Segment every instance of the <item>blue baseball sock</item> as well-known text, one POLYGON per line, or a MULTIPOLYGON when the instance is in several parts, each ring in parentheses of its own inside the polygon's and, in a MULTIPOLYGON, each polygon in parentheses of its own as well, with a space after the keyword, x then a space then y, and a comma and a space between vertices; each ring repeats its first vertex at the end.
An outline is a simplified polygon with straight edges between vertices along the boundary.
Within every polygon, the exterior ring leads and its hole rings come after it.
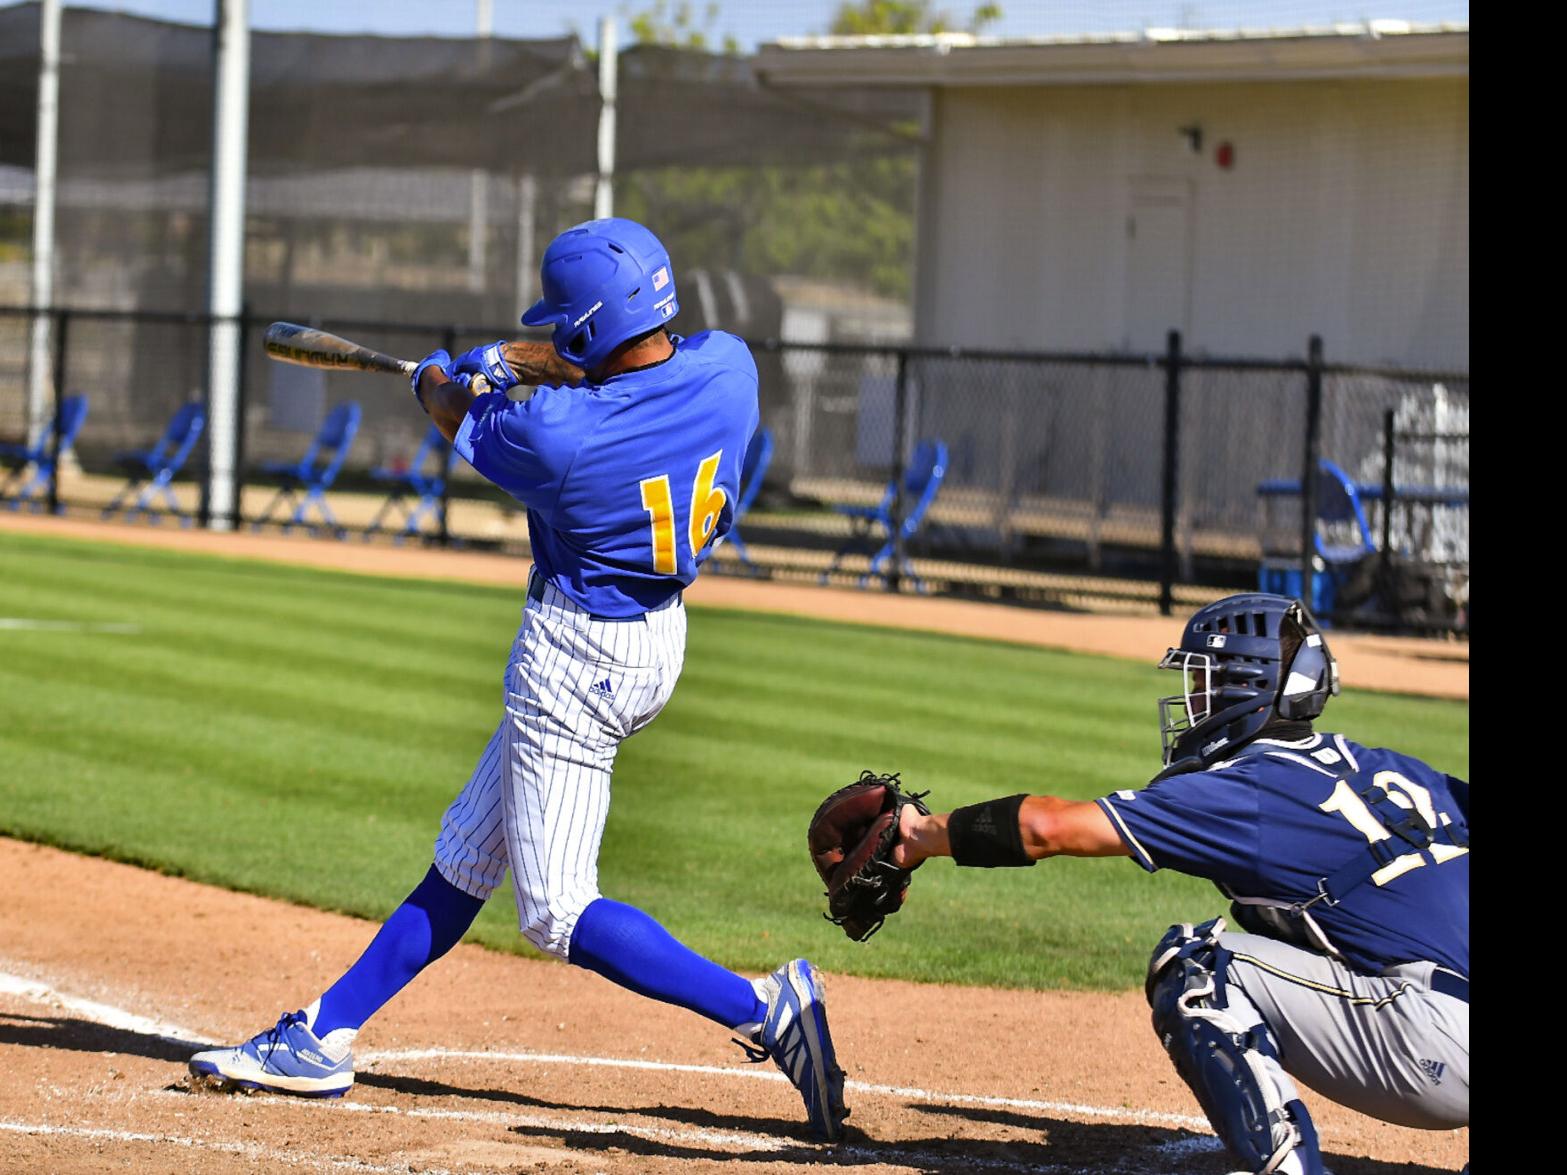
POLYGON ((762 1022, 767 1005, 757 997, 750 981, 700 956, 676 940, 648 914, 628 905, 600 897, 591 903, 577 919, 570 942, 570 962, 597 973, 620 986, 650 998, 684 1007, 732 1029, 762 1022))
POLYGON ((447 883, 433 864, 423 880, 386 922, 355 964, 321 996, 311 1027, 317 1038, 339 1028, 357 1029, 416 976, 423 968, 449 951, 460 940, 485 903, 447 883))

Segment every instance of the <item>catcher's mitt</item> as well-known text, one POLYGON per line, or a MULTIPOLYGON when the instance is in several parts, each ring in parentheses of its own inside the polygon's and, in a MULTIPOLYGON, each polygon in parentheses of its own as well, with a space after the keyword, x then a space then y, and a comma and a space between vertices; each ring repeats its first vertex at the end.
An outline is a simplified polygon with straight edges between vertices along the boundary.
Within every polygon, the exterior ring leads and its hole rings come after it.
POLYGON ((930 813, 922 801, 928 792, 913 794, 900 789, 898 774, 880 775, 864 770, 859 780, 831 794, 818 808, 809 825, 808 844, 813 863, 826 885, 829 911, 825 916, 855 941, 864 941, 880 928, 886 916, 901 909, 913 873, 891 863, 891 853, 899 839, 899 817, 904 806, 912 804, 922 816, 930 813))

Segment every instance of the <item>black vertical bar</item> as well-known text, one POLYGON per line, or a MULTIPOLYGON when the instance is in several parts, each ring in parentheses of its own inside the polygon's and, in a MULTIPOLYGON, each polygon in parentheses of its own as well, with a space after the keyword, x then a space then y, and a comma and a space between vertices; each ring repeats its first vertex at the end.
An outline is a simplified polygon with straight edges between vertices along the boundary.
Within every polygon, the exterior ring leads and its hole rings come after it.
POLYGON ((60 512, 59 484, 61 473, 61 457, 63 418, 67 364, 67 336, 70 317, 69 311, 62 309, 56 312, 53 362, 54 406, 54 425, 51 437, 51 472, 48 488, 48 513, 54 515, 60 512))
POLYGON ((248 349, 252 324, 250 303, 243 303, 238 327, 239 331, 237 354, 238 367, 236 384, 234 461, 231 473, 233 510, 231 525, 235 531, 242 527, 243 513, 242 504, 245 485, 248 402, 249 382, 247 377, 248 367, 248 349))
POLYGON ((211 356, 212 316, 208 313, 203 336, 205 343, 203 359, 206 375, 203 385, 203 405, 208 424, 203 428, 207 457, 202 477, 198 505, 198 525, 205 530, 211 526, 211 504, 213 473, 213 431, 210 426, 211 416, 211 356))
POLYGON ((1395 494, 1393 478, 1395 443, 1394 436, 1395 410, 1389 407, 1384 414, 1382 499, 1383 509, 1381 532, 1381 562, 1384 575, 1390 567, 1391 547, 1391 523, 1395 494))
MULTIPOLYGON (((202 528, 209 528, 212 520, 211 507, 212 488, 216 459, 216 434, 211 422, 212 386, 212 362, 211 345, 215 318, 209 310, 200 317, 204 342, 203 365, 204 375, 202 388, 203 404, 207 419, 200 445, 207 452, 198 506, 199 524, 202 528)), ((235 514, 237 526, 242 513, 236 498, 235 514)))
POLYGON ((1175 536, 1178 484, 1181 359, 1181 332, 1172 329, 1167 336, 1164 424, 1164 442, 1162 494, 1161 568, 1159 604, 1161 615, 1171 616, 1173 608, 1173 584, 1176 577, 1177 562, 1175 536))
POLYGON ((1312 607, 1314 569, 1317 495, 1316 491, 1317 471, 1320 459, 1320 440, 1322 397, 1323 342, 1319 335, 1311 335, 1308 346, 1307 377, 1307 406, 1304 463, 1301 482, 1302 519, 1301 524, 1301 598, 1308 608, 1312 607))
POLYGON ((893 464, 892 473, 895 489, 891 510, 893 548, 890 568, 885 580, 887 590, 894 592, 900 590, 901 572, 905 555, 903 525, 906 504, 904 486, 906 471, 904 451, 906 435, 908 352, 900 348, 897 353, 893 431, 893 464))
MULTIPOLYGON (((438 515, 438 543, 443 548, 450 545, 450 537, 448 511, 450 492, 451 469, 449 456, 443 451, 438 457, 437 471, 441 484, 438 515)), ((456 351, 456 330, 454 326, 447 326, 443 336, 443 347, 450 354, 456 351)))

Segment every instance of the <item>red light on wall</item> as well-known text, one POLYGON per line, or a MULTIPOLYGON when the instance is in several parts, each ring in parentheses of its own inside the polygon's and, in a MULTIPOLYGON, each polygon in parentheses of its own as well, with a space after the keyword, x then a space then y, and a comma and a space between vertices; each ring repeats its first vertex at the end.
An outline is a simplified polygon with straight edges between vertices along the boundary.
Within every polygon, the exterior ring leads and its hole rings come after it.
POLYGON ((1229 170, 1233 167, 1235 154, 1234 146, 1231 142, 1225 141, 1217 146, 1215 153, 1215 160, 1221 169, 1229 170))

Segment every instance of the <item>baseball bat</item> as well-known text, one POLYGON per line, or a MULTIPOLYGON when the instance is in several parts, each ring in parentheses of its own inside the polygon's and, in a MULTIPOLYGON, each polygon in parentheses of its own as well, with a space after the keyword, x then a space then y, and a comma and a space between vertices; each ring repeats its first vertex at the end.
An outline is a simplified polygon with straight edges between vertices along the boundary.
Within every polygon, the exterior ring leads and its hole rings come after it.
MULTIPOLYGON (((310 367, 343 370, 356 370, 409 375, 417 365, 415 361, 396 358, 330 332, 288 322, 273 322, 264 334, 264 348, 268 355, 277 360, 310 367)), ((473 387, 481 388, 488 386, 483 376, 475 375, 473 387)))

